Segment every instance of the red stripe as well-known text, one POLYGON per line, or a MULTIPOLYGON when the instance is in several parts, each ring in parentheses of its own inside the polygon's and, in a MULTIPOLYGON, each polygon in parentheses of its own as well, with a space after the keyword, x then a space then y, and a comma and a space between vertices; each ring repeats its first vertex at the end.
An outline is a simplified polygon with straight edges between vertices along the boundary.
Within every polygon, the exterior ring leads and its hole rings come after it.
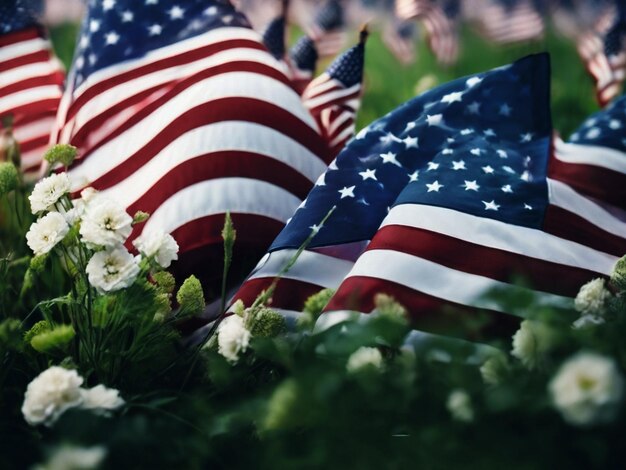
POLYGON ((480 310, 449 302, 411 289, 403 285, 370 277, 354 276, 346 279, 331 300, 325 310, 331 316, 333 310, 352 310, 366 313, 370 312, 375 308, 374 299, 377 294, 384 293, 392 296, 408 310, 413 325, 416 329, 449 336, 459 337, 473 341, 481 341, 498 338, 508 338, 518 329, 521 319, 504 313, 486 310, 480 310))
POLYGON ((48 145, 50 138, 49 134, 48 134, 20 142, 20 147, 22 152, 24 153, 43 147, 48 145))
MULTIPOLYGON (((310 296, 319 292, 324 287, 302 281, 285 278, 281 278, 272 297, 271 306, 282 309, 297 311, 302 311, 305 302, 310 296)), ((259 294, 264 290, 268 289, 275 278, 270 277, 247 280, 238 291, 233 300, 241 299, 247 307, 251 305, 259 294)))
POLYGON ((195 49, 184 53, 152 62, 143 66, 137 67, 90 86, 72 103, 68 111, 67 120, 71 120, 84 105, 96 96, 112 88, 121 84, 148 74, 161 71, 169 68, 183 65, 209 57, 219 52, 233 48, 246 48, 260 50, 266 50, 264 46, 258 42, 246 39, 236 39, 234 40, 222 41, 195 49))
POLYGON ((12 69, 31 64, 45 62, 49 62, 51 59, 51 52, 48 50, 42 50, 16 57, 12 59, 7 60, 0 62, 0 72, 4 72, 12 69))
POLYGON ((21 91, 43 86, 54 85, 62 86, 64 78, 63 72, 59 71, 42 76, 31 77, 9 85, 0 88, 0 97, 21 91))
POLYGON ((388 225, 379 230, 368 246, 368 250, 380 249, 396 251, 419 257, 455 270, 485 277, 506 283, 510 283, 516 275, 522 275, 538 290, 564 296, 575 297, 581 285, 598 276, 595 272, 566 266, 465 241, 439 233, 417 228, 398 225, 388 225))
POLYGON ((48 111, 56 113, 60 98, 49 98, 38 101, 25 104, 11 109, 10 112, 16 116, 23 114, 28 115, 33 113, 40 114, 48 111))
POLYGON ((37 27, 32 27, 19 31, 10 33, 0 36, 0 47, 2 47, 38 38, 44 36, 42 31, 37 27))
POLYGON ((557 158, 552 158, 550 164, 548 173, 549 177, 567 184, 578 192, 599 200, 607 202, 617 207, 626 209, 626 175, 601 167, 588 164, 579 164, 563 162, 557 158))
POLYGON ((264 181, 280 187, 292 193, 302 200, 306 197, 313 183, 288 165, 277 160, 255 153, 236 151, 221 151, 200 156, 186 161, 173 168, 150 187, 140 198, 129 206, 128 212, 132 214, 139 210, 152 213, 174 194, 196 183, 208 180, 231 177, 241 177, 264 181))
POLYGON ((325 155, 329 153, 327 147, 325 148, 320 137, 314 130, 295 118, 288 111, 266 102, 254 99, 242 98, 226 98, 208 102, 187 111, 173 121, 160 133, 156 137, 145 144, 142 148, 111 171, 96 179, 92 183, 93 187, 106 188, 118 183, 139 169, 170 143, 183 134, 193 129, 213 123, 229 121, 245 121, 259 124, 275 129, 311 149, 318 155, 325 155))

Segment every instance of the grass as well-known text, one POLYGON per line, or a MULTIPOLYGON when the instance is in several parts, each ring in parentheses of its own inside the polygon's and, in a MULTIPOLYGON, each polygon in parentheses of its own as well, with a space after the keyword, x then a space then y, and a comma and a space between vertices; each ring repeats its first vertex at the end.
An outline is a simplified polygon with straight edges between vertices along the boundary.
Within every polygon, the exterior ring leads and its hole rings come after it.
MULTIPOLYGON (((365 92, 356 127, 361 128, 415 96, 418 83, 426 77, 429 82, 439 84, 463 76, 486 70, 512 62, 528 54, 546 51, 551 52, 553 73, 552 84, 552 104, 554 128, 566 138, 590 114, 598 109, 594 96, 592 82, 578 57, 573 44, 551 32, 542 40, 522 45, 504 46, 491 44, 469 30, 463 30, 461 36, 461 54, 458 63, 448 68, 439 67, 423 40, 418 45, 418 59, 411 66, 402 66, 387 50, 377 33, 372 34, 367 47, 365 78, 365 92)), ((70 65, 77 27, 73 25, 63 25, 52 30, 51 37, 58 55, 66 65, 70 65)))

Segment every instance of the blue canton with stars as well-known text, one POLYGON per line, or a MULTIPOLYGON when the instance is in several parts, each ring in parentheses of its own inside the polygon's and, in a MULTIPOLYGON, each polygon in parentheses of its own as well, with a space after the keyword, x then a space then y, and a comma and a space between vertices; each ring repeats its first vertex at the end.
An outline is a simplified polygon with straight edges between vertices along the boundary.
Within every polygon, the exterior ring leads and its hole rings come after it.
POLYGON ((623 96, 612 102, 607 108, 592 115, 570 136, 570 142, 578 144, 600 146, 614 149, 626 153, 626 138, 624 138, 626 126, 626 96, 623 96))
POLYGON ((298 247, 313 230, 319 230, 311 244, 311 248, 368 240, 372 238, 393 204, 416 203, 445 207, 518 225, 541 228, 548 199, 546 176, 552 130, 549 103, 549 56, 542 54, 528 57, 508 66, 485 73, 456 80, 436 88, 410 101, 364 129, 351 141, 319 179, 309 195, 271 246, 270 251, 298 247), (323 228, 317 225, 334 205, 336 209, 323 228))
POLYGON ((0 2, 0 33, 7 33, 16 32, 37 25, 38 23, 36 18, 43 12, 43 0, 10 0, 7 2, 4 1, 0 2))
POLYGON ((250 26, 243 15, 235 11, 227 0, 90 0, 88 12, 83 22, 77 45, 77 51, 74 63, 75 86, 79 85, 92 73, 103 68, 128 60, 142 57, 154 50, 198 35, 222 26, 250 26))

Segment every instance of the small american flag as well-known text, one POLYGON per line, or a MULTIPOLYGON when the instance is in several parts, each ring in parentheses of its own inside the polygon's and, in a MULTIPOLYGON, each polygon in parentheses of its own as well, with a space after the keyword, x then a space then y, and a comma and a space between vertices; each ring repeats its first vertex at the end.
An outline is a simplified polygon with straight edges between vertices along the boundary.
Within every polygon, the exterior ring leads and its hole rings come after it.
MULTIPOLYGON (((91 1, 79 38, 77 54, 59 114, 58 141, 73 144, 80 149, 80 158, 70 170, 75 192, 90 185, 120 201, 131 214, 140 209, 152 213, 143 230, 157 228, 173 234, 181 247, 181 258, 175 269, 179 274, 196 273, 210 283, 221 278, 221 229, 226 211, 230 211, 238 231, 237 253, 241 260, 259 258, 310 189, 329 161, 328 147, 320 135, 317 124, 294 91, 280 64, 268 53, 259 35, 247 27, 247 21, 226 2, 199 0, 149 0, 139 3, 130 0, 91 1)), ((142 229, 139 225, 130 237, 136 237, 142 229)))
POLYGON ((501 43, 511 43, 528 41, 542 37, 545 27, 543 17, 530 0, 489 0, 482 12, 481 31, 489 40, 501 43))
POLYGON ((359 44, 344 53, 333 62, 327 71, 311 82, 302 95, 304 104, 318 121, 332 151, 333 156, 337 155, 354 133, 356 114, 360 105, 364 62, 365 44, 368 32, 364 29, 361 33, 359 44))
POLYGON ((0 4, 0 117, 11 114, 14 118, 14 134, 21 146, 22 156, 22 168, 27 177, 35 178, 41 163, 42 156, 49 143, 57 108, 61 97, 64 75, 62 64, 54 57, 50 43, 36 19, 40 6, 38 1, 17 0, 0 4))
MULTIPOLYGON (((480 335, 507 335, 516 329, 521 319, 482 296, 493 288, 529 293, 530 289, 513 285, 510 280, 517 273, 525 274, 532 284, 532 291, 548 303, 570 305, 580 286, 591 278, 609 274, 616 260, 626 251, 626 226, 617 208, 608 209, 569 185, 564 171, 550 168, 552 141, 549 105, 549 68, 547 55, 528 57, 512 65, 443 85, 417 98, 366 128, 338 157, 273 244, 269 252, 237 295, 247 303, 265 287, 312 229, 318 233, 293 269, 280 281, 273 297, 274 305, 287 313, 299 310, 305 297, 323 287, 339 287, 327 310, 372 311, 375 293, 389 293, 407 307, 418 329, 434 332, 448 332, 461 315, 473 316, 479 311, 488 319, 480 335), (333 206, 337 208, 323 227, 316 225, 333 206)), ((589 147, 579 147, 578 158, 594 159, 585 154, 589 147)), ((623 180, 626 169, 621 159, 618 170, 623 180)), ((558 157, 573 165, 579 164, 561 153, 558 157)))
POLYGON ((315 41, 317 50, 320 56, 325 57, 332 57, 338 54, 343 48, 346 41, 346 35, 341 31, 345 24, 345 15, 344 8, 339 0, 328 0, 320 6, 315 14, 313 22, 307 28, 307 34, 315 41))
POLYGON ((297 92, 302 93, 312 80, 316 69, 318 59, 318 55, 315 43, 309 36, 302 36, 289 51, 289 64, 291 72, 292 82, 297 92))

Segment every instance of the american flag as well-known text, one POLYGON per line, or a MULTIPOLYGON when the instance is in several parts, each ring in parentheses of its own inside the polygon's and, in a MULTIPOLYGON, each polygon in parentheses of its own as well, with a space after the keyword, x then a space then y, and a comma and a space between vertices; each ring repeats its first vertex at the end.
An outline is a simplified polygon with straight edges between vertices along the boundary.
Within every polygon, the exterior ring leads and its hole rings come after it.
POLYGON ((588 71, 596 82, 596 91, 598 103, 603 107, 621 93, 622 84, 626 76, 626 5, 618 1, 618 7, 613 24, 605 33, 587 32, 577 44, 579 53, 588 71))
POLYGON ((543 18, 531 0, 489 0, 485 6, 481 13, 482 20, 480 26, 482 34, 491 41, 502 43, 524 42, 542 37, 545 27, 543 18))
MULTIPOLYGON (((237 254, 242 260, 259 258, 327 166, 328 150, 315 122, 277 62, 262 44, 260 35, 248 28, 246 20, 226 2, 199 0, 147 0, 140 4, 130 0, 91 1, 79 38, 77 54, 59 114, 58 142, 72 143, 80 149, 80 158, 70 170, 75 192, 89 185, 120 201, 131 214, 140 209, 152 213, 142 230, 160 229, 173 234, 181 247, 181 259, 175 269, 178 274, 197 273, 210 283, 221 278, 221 229, 226 211, 230 211, 238 231, 237 254)), ((137 236, 143 228, 138 225, 130 238, 137 236)))
POLYGON ((357 45, 344 53, 333 62, 327 71, 312 81, 304 91, 302 96, 304 104, 318 121, 323 133, 329 144, 333 156, 337 155, 354 134, 356 114, 360 105, 364 62, 365 44, 368 32, 364 29, 361 33, 360 41, 357 45))
POLYGON ((278 60, 282 60, 285 58, 286 50, 285 40, 286 24, 286 18, 284 13, 271 21, 263 33, 263 41, 269 52, 278 60))
MULTIPOLYGON (((449 333, 461 318, 471 318, 479 312, 486 322, 480 336, 506 335, 518 328, 518 312, 507 312, 483 295, 495 287, 510 292, 534 293, 546 302, 562 306, 570 305, 580 286, 591 278, 609 274, 616 260, 626 251, 626 224, 610 210, 569 186, 565 171, 548 170, 552 146, 549 100, 549 64, 547 55, 537 55, 487 73, 457 80, 429 91, 364 129, 335 160, 237 295, 247 303, 271 282, 273 277, 312 230, 318 232, 308 249, 278 284, 272 303, 289 314, 299 310, 307 296, 324 287, 339 288, 327 309, 371 312, 376 293, 389 293, 408 308, 417 329, 449 333), (524 274, 532 284, 532 289, 512 284, 515 273, 524 274), (325 225, 320 228, 319 222, 333 205, 337 207, 325 225)), ((579 158, 593 159, 580 146, 579 158)), ((626 172, 622 159, 619 172, 626 172)))
POLYGON ((323 57, 331 57, 337 55, 343 48, 346 41, 346 35, 341 31, 345 24, 345 14, 344 9, 340 1, 336 0, 327 0, 318 9, 311 24, 307 28, 307 34, 315 41, 318 54, 323 57))
POLYGON ((292 47, 289 52, 289 64, 291 72, 292 82, 297 92, 302 93, 312 80, 316 69, 318 59, 318 55, 315 43, 310 37, 305 35, 300 38, 292 47))
POLYGON ((53 54, 51 44, 36 19, 39 10, 40 2, 17 0, 0 4, 0 116, 14 115, 14 134, 21 146, 22 156, 22 168, 27 177, 34 178, 37 174, 43 154, 49 143, 57 108, 61 97, 64 74, 62 66, 53 54))
POLYGON ((396 20, 387 23, 384 28, 382 34, 383 41, 387 47, 398 60, 403 64, 407 65, 415 62, 415 46, 417 38, 417 27, 415 23, 411 21, 404 21, 396 20))

